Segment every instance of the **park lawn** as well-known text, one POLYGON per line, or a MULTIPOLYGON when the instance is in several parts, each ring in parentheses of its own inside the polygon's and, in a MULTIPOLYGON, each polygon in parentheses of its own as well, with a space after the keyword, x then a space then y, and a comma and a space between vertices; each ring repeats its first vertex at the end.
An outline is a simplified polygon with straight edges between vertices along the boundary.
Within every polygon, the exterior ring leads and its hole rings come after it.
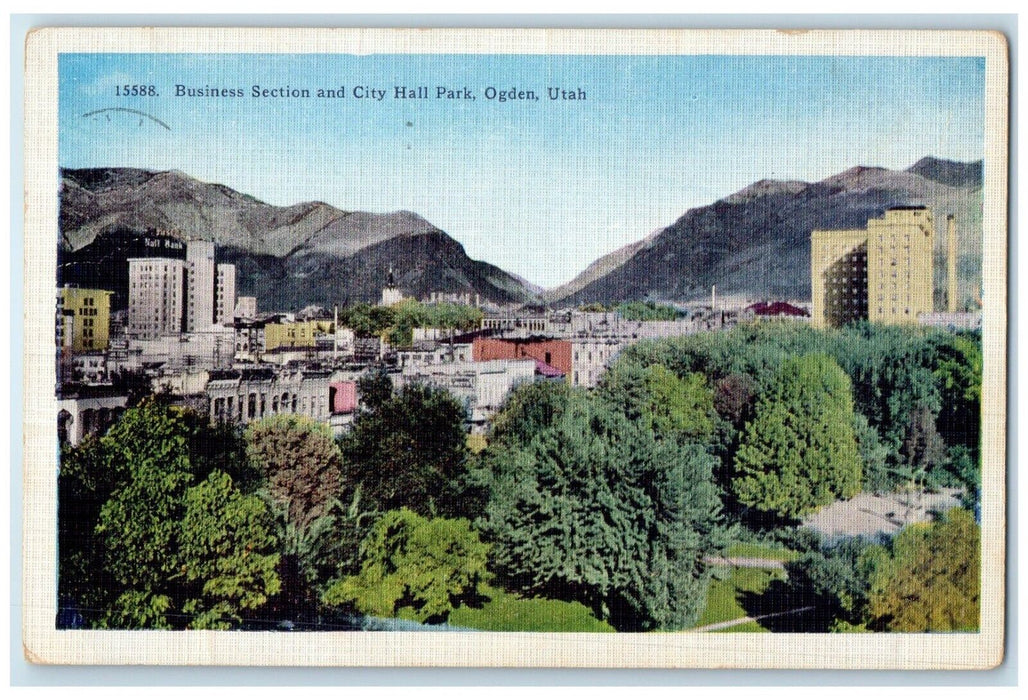
POLYGON ((615 632, 614 628, 605 622, 598 620, 582 603, 560 601, 538 598, 528 599, 488 586, 484 592, 491 599, 480 608, 459 607, 451 612, 448 621, 449 625, 488 631, 569 632, 615 632))
MULTIPOLYGON (((733 567, 728 578, 724 580, 713 580, 708 590, 707 601, 705 609, 696 625, 697 627, 747 617, 748 614, 738 601, 741 593, 763 593, 772 580, 780 578, 780 574, 760 569, 733 567)), ((715 631, 722 632, 767 632, 758 622, 751 621, 739 625, 715 631)))
POLYGON ((782 547, 774 546, 770 546, 745 542, 737 542, 729 546, 726 556, 733 557, 760 558, 773 560, 783 562, 793 561, 799 556, 797 552, 782 547))

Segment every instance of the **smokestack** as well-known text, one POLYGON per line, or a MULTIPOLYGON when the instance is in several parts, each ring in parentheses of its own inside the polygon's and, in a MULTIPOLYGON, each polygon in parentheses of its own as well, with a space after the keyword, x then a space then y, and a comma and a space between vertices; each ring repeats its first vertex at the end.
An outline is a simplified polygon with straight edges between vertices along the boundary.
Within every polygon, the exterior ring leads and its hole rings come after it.
POLYGON ((712 285, 711 297, 712 313, 716 308, 716 285, 712 285))
POLYGON ((335 361, 338 356, 338 305, 334 305, 333 337, 333 360, 335 361))
POLYGON ((958 295, 957 274, 957 243, 955 217, 951 213, 947 218, 947 253, 948 287, 947 299, 949 312, 953 313, 957 311, 957 299, 958 295))

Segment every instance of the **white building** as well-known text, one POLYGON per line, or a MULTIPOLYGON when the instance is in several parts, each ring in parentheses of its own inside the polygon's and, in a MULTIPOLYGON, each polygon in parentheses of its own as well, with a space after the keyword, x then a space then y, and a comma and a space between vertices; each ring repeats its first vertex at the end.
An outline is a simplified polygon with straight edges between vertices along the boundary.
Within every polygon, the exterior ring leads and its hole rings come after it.
POLYGON ((188 241, 186 245, 187 300, 185 331, 205 330, 214 323, 215 283, 214 243, 207 241, 188 241))
POLYGON ((304 415, 327 424, 331 415, 329 383, 331 372, 320 370, 297 370, 293 371, 256 368, 211 373, 205 391, 212 421, 228 422, 244 424, 272 415, 283 414, 295 414, 304 415))
POLYGON ((257 301, 256 297, 248 296, 238 296, 234 312, 235 318, 250 319, 255 319, 257 315, 257 301))
POLYGON ((236 300, 236 285, 235 266, 230 264, 217 264, 217 280, 215 292, 215 313, 214 322, 219 325, 231 324, 235 318, 236 300))
POLYGON ((466 406, 467 419, 475 428, 480 429, 500 409, 510 392, 521 384, 535 380, 536 361, 532 359, 518 360, 496 360, 481 362, 456 362, 428 365, 409 365, 398 375, 394 375, 394 382, 401 385, 412 384, 421 384, 447 390, 466 406))
POLYGON ((129 277, 128 334, 133 337, 147 339, 156 338, 162 335, 180 333, 184 328, 186 287, 186 265, 184 261, 166 258, 134 258, 129 260, 129 277))
POLYGON ((571 380, 572 386, 578 386, 590 388, 597 386, 604 372, 613 362, 621 351, 629 344, 627 340, 615 337, 601 338, 585 337, 587 338, 572 338, 572 367, 571 380))

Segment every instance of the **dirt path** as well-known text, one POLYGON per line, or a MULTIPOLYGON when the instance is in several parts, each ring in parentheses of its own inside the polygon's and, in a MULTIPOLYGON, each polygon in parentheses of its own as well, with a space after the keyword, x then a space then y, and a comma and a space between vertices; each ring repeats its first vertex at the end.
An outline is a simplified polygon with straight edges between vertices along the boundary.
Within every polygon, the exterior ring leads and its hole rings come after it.
POLYGON ((755 616, 749 616, 707 625, 687 630, 687 632, 710 632, 732 627, 749 622, 753 622, 775 617, 805 612, 814 609, 814 606, 806 606, 801 608, 755 616))
POLYGON ((733 566, 744 568, 750 568, 771 569, 781 571, 785 570, 784 562, 774 559, 750 557, 738 557, 706 556, 703 561, 708 564, 715 565, 733 566))

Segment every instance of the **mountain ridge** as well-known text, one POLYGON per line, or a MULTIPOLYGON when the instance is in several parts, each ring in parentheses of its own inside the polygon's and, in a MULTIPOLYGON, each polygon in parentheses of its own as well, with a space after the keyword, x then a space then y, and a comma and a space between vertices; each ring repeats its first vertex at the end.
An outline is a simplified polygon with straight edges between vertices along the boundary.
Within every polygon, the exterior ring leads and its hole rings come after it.
POLYGON ((662 301, 693 301, 708 298, 715 283, 720 293, 755 298, 810 299, 809 234, 814 229, 864 228, 868 219, 878 217, 891 206, 922 205, 934 209, 936 230, 935 287, 942 292, 945 213, 957 216, 961 301, 973 300, 981 282, 981 162, 962 163, 927 156, 903 171, 859 164, 814 183, 791 180, 760 180, 708 205, 692 208, 667 226, 594 262, 571 281, 547 292, 546 299, 553 304, 607 303, 635 299, 662 301), (626 252, 619 264, 605 265, 600 262, 619 252, 626 252))
POLYGON ((60 247, 63 263, 59 269, 67 281, 81 284, 90 272, 95 277, 98 267, 85 265, 86 272, 76 272, 76 262, 105 254, 92 247, 119 249, 109 238, 163 232, 174 238, 214 241, 220 259, 237 264, 239 294, 257 296, 261 308, 300 308, 312 304, 327 305, 341 300, 377 301, 391 263, 400 270, 398 282, 405 293, 421 297, 433 291, 478 293, 483 299, 502 305, 535 301, 536 293, 516 278, 493 265, 468 257, 463 245, 413 211, 401 210, 383 214, 340 210, 322 201, 309 201, 278 207, 220 184, 202 182, 176 170, 154 171, 130 168, 99 168, 62 171, 60 194, 60 247))

